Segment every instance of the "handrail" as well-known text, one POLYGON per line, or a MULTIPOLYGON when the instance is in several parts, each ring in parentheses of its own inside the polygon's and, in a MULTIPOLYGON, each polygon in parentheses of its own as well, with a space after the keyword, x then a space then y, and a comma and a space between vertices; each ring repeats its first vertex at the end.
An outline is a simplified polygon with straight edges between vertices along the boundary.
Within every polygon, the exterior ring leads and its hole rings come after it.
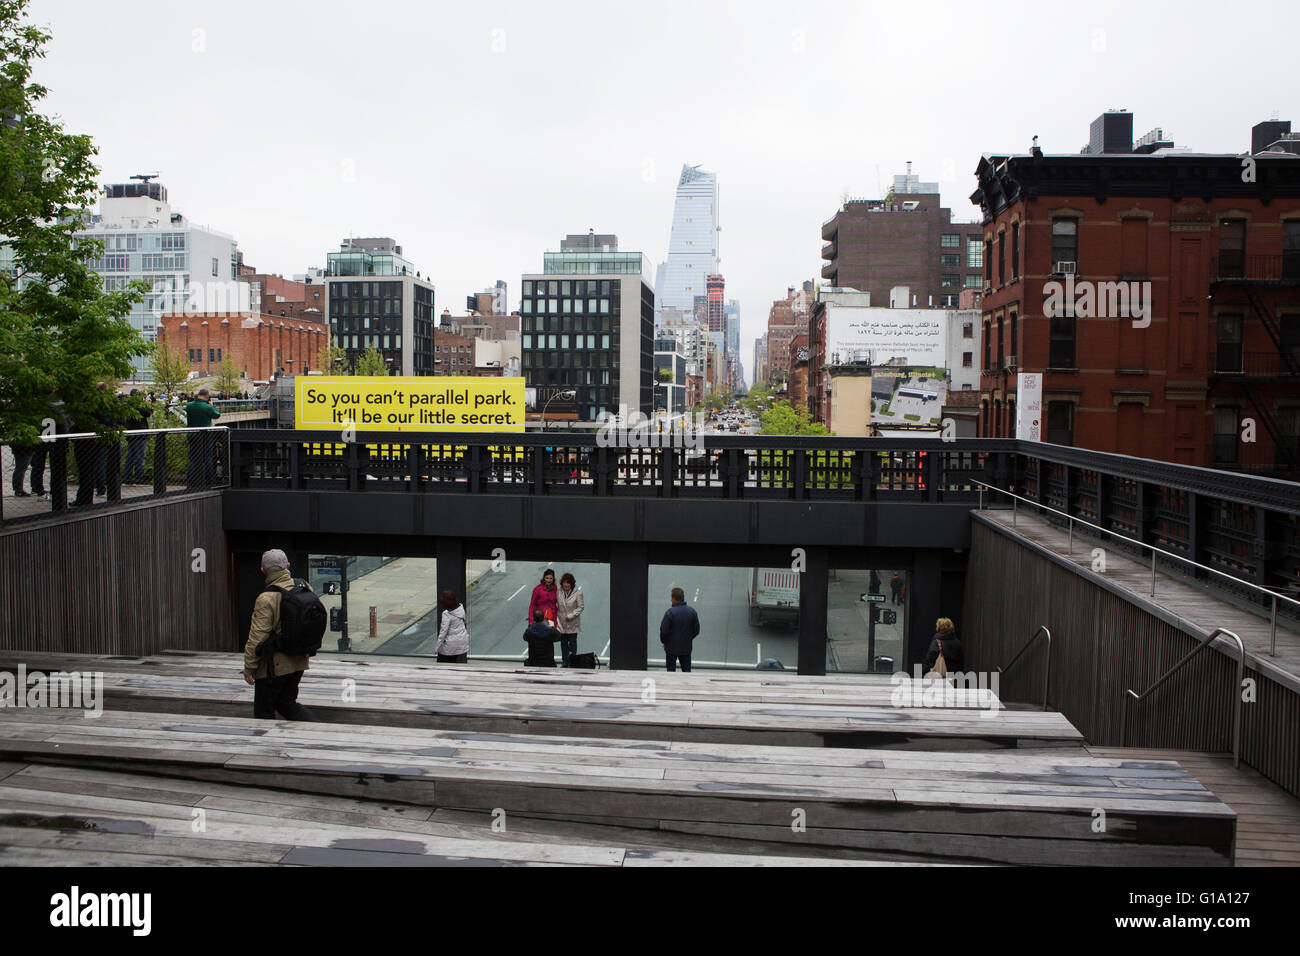
MULTIPOLYGON (((122 435, 143 435, 165 433, 177 433, 203 431, 211 430, 216 431, 222 430, 229 431, 229 426, 221 425, 188 427, 184 426, 168 428, 151 429, 121 430, 122 435)), ((102 438, 98 433, 60 433, 41 437, 40 441, 47 444, 52 444, 63 439, 102 438)))
MULTIPOLYGON (((1151 584, 1150 596, 1155 598, 1156 572, 1156 553, 1228 579, 1235 584, 1260 592, 1272 601, 1272 610, 1270 630, 1270 656, 1276 656, 1276 613, 1278 600, 1287 601, 1300 609, 1300 600, 1277 594, 1270 590, 1215 568, 1207 566, 1178 554, 1160 548, 1110 529, 1105 528, 1028 498, 1021 497, 998 487, 973 479, 968 479, 970 483, 1007 495, 1013 499, 1013 525, 1015 501, 1024 501, 1036 508, 1047 511, 1065 518, 1070 522, 1068 553, 1072 555, 1073 526, 1075 522, 1097 530, 1102 533, 1152 551, 1151 584)), ((984 510, 981 493, 981 506, 979 510, 984 510)))
POLYGON ((1237 680, 1231 695, 1233 702, 1233 733, 1232 748, 1234 769, 1239 767, 1241 708, 1241 693, 1245 656, 1244 644, 1238 635, 1224 628, 1216 628, 1204 642, 1200 643, 1183 657, 1149 688, 1140 695, 1134 693, 1131 688, 1127 690, 1122 711, 1121 728, 1121 746, 1127 746, 1127 722, 1130 699, 1140 702, 1160 686, 1189 661, 1207 647, 1211 646, 1219 635, 1229 636, 1235 641, 1239 652, 1237 663, 1237 680))
POLYGON ((998 674, 1003 674, 1013 666, 1037 638, 1041 634, 1045 635, 1048 645, 1045 664, 1045 668, 1042 709, 1046 712, 1048 705, 1048 693, 1050 682, 1051 632, 1045 625, 1041 625, 1021 648, 1007 665, 997 667, 998 674))

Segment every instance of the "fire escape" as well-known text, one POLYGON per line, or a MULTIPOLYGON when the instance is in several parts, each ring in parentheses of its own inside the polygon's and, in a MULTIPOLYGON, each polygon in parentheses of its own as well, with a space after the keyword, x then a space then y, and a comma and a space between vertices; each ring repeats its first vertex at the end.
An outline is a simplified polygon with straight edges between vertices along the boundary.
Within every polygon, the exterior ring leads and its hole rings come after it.
POLYGON ((1278 421, 1270 400, 1279 384, 1300 383, 1300 320, 1296 320, 1296 326, 1285 330, 1269 304, 1277 296, 1267 294, 1267 290, 1300 287, 1300 251, 1289 251, 1281 255, 1245 255, 1239 252, 1224 251, 1211 261, 1211 295, 1217 299, 1223 293, 1226 300, 1230 293, 1235 304, 1237 295, 1245 297, 1239 349, 1227 358, 1221 349, 1211 363, 1210 372, 1212 379, 1234 382, 1254 410, 1257 419, 1274 443, 1276 469, 1294 474, 1300 471, 1300 436, 1286 433, 1278 421), (1258 320, 1272 344, 1272 350, 1263 353, 1245 351, 1247 320, 1251 316, 1258 320))

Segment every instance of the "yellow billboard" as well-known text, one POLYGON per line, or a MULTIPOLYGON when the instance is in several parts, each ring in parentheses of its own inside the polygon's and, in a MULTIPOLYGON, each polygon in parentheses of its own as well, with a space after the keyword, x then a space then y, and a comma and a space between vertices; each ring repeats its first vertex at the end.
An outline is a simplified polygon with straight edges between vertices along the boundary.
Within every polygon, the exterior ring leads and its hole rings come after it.
POLYGON ((524 432, 525 415, 525 380, 521 377, 440 377, 330 376, 300 375, 295 378, 295 425, 299 430, 354 429, 358 432, 371 431, 394 432, 524 432))

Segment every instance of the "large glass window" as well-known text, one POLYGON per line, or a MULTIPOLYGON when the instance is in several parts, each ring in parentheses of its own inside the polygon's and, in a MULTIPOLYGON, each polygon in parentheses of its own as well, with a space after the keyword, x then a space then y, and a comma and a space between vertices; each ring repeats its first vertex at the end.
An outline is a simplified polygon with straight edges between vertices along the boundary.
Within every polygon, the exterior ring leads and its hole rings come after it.
POLYGON ((983 245, 980 237, 969 237, 967 241, 967 268, 974 269, 982 268, 983 264, 983 245))
POLYGON ((1017 222, 1012 224, 1012 272, 1013 280, 1019 278, 1020 274, 1020 224, 1017 222))
POLYGON ((941 238, 941 248, 959 248, 960 244, 960 235, 954 234, 943 234, 941 238))
POLYGON ((1062 316, 1050 317, 1050 333, 1049 368, 1075 368, 1075 316, 1062 316))
POLYGON ((960 265, 960 258, 959 254, 943 254, 941 257, 941 266, 944 268, 958 268, 960 265))
POLYGON ((1237 431, 1240 409, 1236 406, 1219 406, 1214 409, 1214 425, 1213 450, 1214 462, 1218 464, 1229 464, 1238 462, 1238 435, 1237 431))

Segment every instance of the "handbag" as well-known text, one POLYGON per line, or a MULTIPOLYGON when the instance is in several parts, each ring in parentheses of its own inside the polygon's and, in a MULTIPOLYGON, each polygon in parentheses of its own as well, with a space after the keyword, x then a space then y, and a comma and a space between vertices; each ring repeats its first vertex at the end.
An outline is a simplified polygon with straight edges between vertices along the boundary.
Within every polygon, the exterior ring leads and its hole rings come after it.
POLYGON ((934 665, 930 672, 925 675, 927 678, 934 677, 942 679, 946 678, 948 673, 945 659, 943 653, 943 646, 941 641, 938 641, 939 647, 939 652, 934 665))
POLYGON ((579 669, 596 669, 601 665, 596 654, 592 652, 587 652, 578 654, 570 654, 569 667, 579 669))

